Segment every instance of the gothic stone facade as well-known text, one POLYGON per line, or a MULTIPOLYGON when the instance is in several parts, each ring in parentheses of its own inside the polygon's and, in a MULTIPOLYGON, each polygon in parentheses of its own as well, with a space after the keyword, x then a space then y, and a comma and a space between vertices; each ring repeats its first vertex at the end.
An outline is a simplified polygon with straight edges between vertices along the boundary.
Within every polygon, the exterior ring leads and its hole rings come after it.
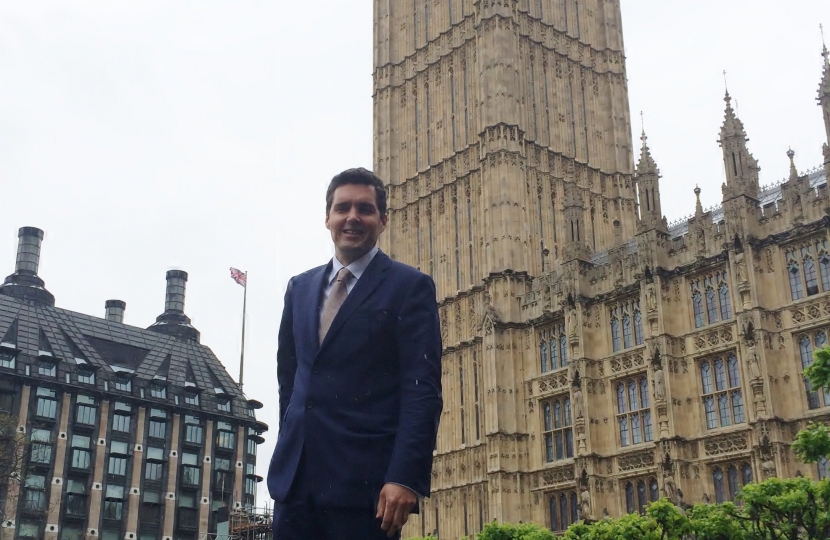
POLYGON ((253 416, 260 403, 246 398, 210 349, 200 343, 200 336, 184 312, 186 272, 168 271, 165 312, 147 330, 123 324, 124 301, 107 300, 105 319, 54 307, 54 298, 37 275, 42 231, 26 226, 20 232, 16 271, 0 287, 0 411, 16 418, 30 445, 21 482, 0 479, 0 540, 44 539, 49 540, 161 540, 205 538, 222 521, 223 507, 242 510, 254 506, 258 477, 255 472, 257 448, 268 426, 253 416))
MULTIPOLYGON (((668 225, 660 207, 660 173, 643 136, 639 160, 634 166, 619 0, 461 0, 404 2, 375 0, 375 170, 389 183, 390 224, 381 246, 394 258, 421 268, 436 280, 442 321, 444 410, 435 457, 432 495, 406 527, 405 536, 433 533, 451 539, 475 533, 489 520, 534 521, 559 531, 580 517, 595 518, 635 511, 661 495, 685 503, 731 499, 745 482, 775 476, 824 476, 827 464, 806 465, 797 461, 788 446, 807 419, 830 420, 830 396, 806 387, 801 373, 815 349, 830 337, 830 205, 827 192, 830 149, 825 143, 822 168, 799 175, 790 152, 791 174, 785 182, 761 188, 757 163, 748 150, 746 133, 727 96, 720 141, 726 175, 721 206, 705 212, 698 201, 693 217, 668 225)), ((830 72, 826 53, 819 97, 830 145, 830 72)))

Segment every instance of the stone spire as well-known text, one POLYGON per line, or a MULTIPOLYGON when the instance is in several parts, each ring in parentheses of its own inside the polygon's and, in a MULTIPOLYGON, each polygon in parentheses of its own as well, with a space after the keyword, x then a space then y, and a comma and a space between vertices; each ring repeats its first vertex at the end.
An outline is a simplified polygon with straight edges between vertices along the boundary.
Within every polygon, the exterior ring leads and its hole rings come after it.
POLYGON ((647 142, 647 137, 643 129, 640 139, 642 143, 640 157, 636 169, 636 178, 639 196, 641 229, 645 229, 657 227, 666 228, 663 222, 659 186, 660 173, 656 163, 651 155, 647 142))
POLYGON ((819 105, 822 109, 823 116, 826 132, 826 141, 823 146, 824 161, 825 169, 830 175, 830 54, 824 42, 823 29, 822 30, 822 38, 823 44, 822 53, 823 61, 823 72, 821 81, 819 86, 817 100, 819 105))
POLYGON ((798 179, 799 176, 794 161, 795 152, 791 148, 787 151, 787 155, 790 161, 790 165, 789 180, 793 181, 798 179))
POLYGON ((727 89, 724 99, 726 105, 724 119, 720 132, 720 137, 718 141, 722 149, 726 176, 726 184, 724 188, 724 200, 730 199, 740 195, 758 198, 758 173, 760 169, 755 159, 749 151, 746 144, 748 140, 743 124, 736 114, 731 104, 731 98, 727 89))
POLYGON ((696 197, 696 202, 695 217, 698 218, 702 217, 703 213, 703 209, 700 198, 701 190, 697 184, 694 190, 694 193, 696 197))

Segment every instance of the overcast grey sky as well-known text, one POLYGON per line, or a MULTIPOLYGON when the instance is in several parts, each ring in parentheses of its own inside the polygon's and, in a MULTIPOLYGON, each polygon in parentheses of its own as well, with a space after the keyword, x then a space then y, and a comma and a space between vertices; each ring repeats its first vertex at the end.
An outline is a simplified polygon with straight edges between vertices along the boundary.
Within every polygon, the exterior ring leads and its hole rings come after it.
MULTIPOLYGON (((62 308, 103 316, 105 299, 115 298, 127 301, 126 323, 146 328, 164 308, 165 271, 176 267, 189 272, 186 312, 234 378, 238 372, 242 289, 229 278, 230 265, 249 271, 246 393, 266 403, 259 416, 273 427, 260 451, 260 474, 264 474, 276 436, 276 338, 284 285, 290 276, 327 261, 332 252, 324 220, 324 190, 330 176, 347 167, 372 164, 372 3, 367 0, 266 1, 42 1, 6 0, 0 6, 0 279, 13 271, 18 228, 28 224, 46 230, 40 274, 62 308)), ((639 111, 643 109, 652 152, 662 172, 663 209, 670 221, 694 211, 692 188, 699 183, 704 205, 718 204, 724 175, 717 137, 724 110, 722 69, 728 70, 729 88, 750 136, 750 149, 759 161, 764 185, 788 175, 787 147, 793 147, 800 170, 820 165, 824 130, 815 98, 821 72, 819 21, 830 22, 827 0, 623 0, 623 16, 635 144, 639 148, 639 111)))

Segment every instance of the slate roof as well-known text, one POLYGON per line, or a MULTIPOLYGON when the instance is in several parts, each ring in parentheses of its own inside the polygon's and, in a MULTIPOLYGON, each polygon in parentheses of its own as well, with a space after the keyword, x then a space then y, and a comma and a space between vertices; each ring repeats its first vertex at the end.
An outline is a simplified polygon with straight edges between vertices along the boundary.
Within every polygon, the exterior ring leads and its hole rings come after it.
MULTIPOLYGON (((102 390, 104 380, 113 381, 121 374, 131 374, 134 387, 147 387, 156 376, 166 378, 170 393, 178 393, 175 389, 184 389, 189 367, 195 384, 201 392, 201 409, 216 411, 217 385, 232 399, 232 415, 252 420, 246 398, 210 348, 192 340, 184 341, 176 337, 55 307, 22 301, 8 296, 0 295, 0 332, 5 346, 14 345, 21 355, 29 356, 32 361, 43 355, 42 351, 51 352, 64 371, 85 363, 96 370, 96 386, 102 390)), ((24 362, 18 362, 17 372, 22 371, 24 362)))

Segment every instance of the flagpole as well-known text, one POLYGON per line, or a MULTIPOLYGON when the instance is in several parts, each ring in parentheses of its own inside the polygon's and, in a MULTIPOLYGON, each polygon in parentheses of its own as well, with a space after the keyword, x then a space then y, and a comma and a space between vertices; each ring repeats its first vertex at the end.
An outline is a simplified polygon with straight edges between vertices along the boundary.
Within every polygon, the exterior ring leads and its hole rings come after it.
POLYGON ((245 274, 245 283, 243 297, 243 317, 242 326, 241 349, 240 362, 239 383, 240 391, 243 386, 244 360, 245 338, 245 324, 246 314, 247 292, 247 271, 245 274))

